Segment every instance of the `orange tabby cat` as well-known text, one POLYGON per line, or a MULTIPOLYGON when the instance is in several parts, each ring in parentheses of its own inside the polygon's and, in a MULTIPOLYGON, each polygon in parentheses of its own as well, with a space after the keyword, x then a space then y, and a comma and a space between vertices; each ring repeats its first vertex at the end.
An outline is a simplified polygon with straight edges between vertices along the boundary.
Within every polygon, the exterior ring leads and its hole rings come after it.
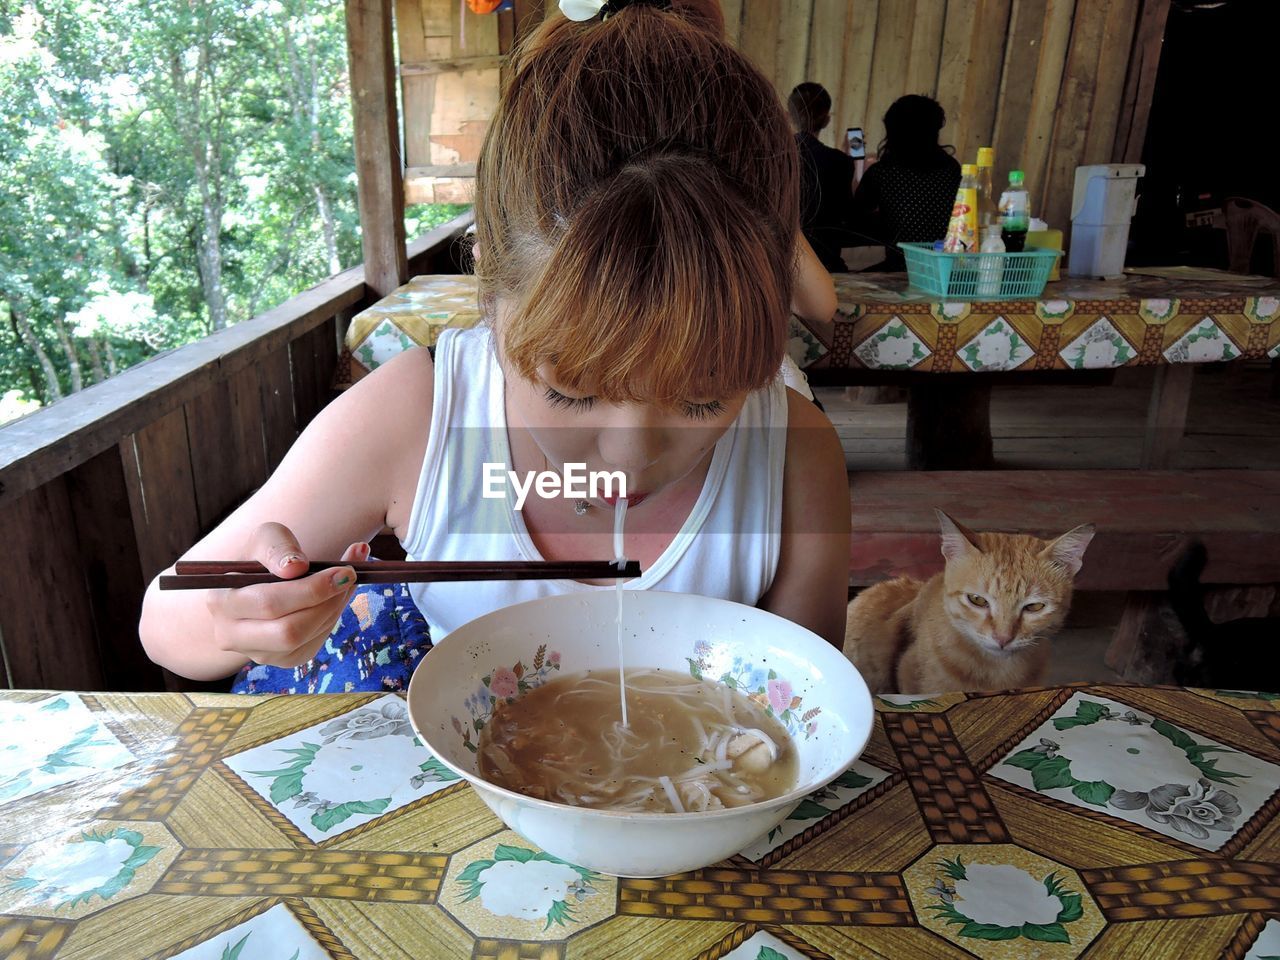
POLYGON ((1094 525, 1081 525, 1050 542, 1029 536, 996 533, 976 534, 938 510, 945 569, 926 582, 904 577, 872 586, 855 598, 848 607, 844 652, 857 667, 873 692, 925 693, 1005 689, 1041 683, 1049 654, 1048 640, 1060 629, 1069 608, 1075 575, 1081 567, 1083 554, 1094 534, 1094 525))

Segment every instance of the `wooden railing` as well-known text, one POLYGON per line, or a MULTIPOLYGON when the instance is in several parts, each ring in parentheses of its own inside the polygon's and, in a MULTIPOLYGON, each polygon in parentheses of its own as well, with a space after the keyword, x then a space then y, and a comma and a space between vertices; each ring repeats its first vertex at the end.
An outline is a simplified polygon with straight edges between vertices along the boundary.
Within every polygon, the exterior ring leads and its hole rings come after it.
MULTIPOLYGON (((329 399, 341 340, 351 316, 378 298, 365 285, 363 267, 356 267, 327 280, 265 314, 148 361, 0 429, 0 652, 3 656, 0 686, 30 689, 143 690, 186 686, 147 660, 136 634, 141 601, 147 583, 257 488, 274 469, 297 436, 329 399)), ((408 249, 410 274, 458 271, 460 239, 471 220, 469 212, 417 240, 408 249)))

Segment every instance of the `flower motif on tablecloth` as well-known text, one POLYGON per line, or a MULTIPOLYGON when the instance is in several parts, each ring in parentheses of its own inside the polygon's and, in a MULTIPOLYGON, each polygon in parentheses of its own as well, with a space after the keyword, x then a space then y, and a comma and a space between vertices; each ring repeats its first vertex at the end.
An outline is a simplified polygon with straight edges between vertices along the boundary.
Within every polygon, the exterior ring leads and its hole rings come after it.
POLYGON ((1054 299, 1052 300, 1037 301, 1034 310, 1036 317, 1046 324, 1062 324, 1074 314, 1075 306, 1074 301, 1062 299, 1054 299))
POLYGON ((353 356, 363 364, 367 369, 372 370, 400 354, 419 345, 389 317, 378 324, 353 351, 353 356))
POLYGON ((480 679, 479 686, 463 700, 463 707, 469 718, 465 722, 454 715, 451 719, 454 730, 463 738, 463 746, 475 754, 481 731, 488 725, 498 702, 509 703, 549 681, 554 673, 561 669, 561 654, 557 651, 547 651, 547 644, 541 644, 536 650, 529 667, 521 659, 511 667, 499 666, 480 679))
POLYGON ((800 368, 804 369, 825 355, 829 351, 821 340, 792 314, 788 322, 788 330, 787 353, 800 368))
POLYGON ((255 960, 268 957, 283 960, 330 960, 330 954, 319 945, 307 929, 284 904, 277 904, 264 912, 176 955, 170 960, 255 960))
POLYGON ((901 872, 907 893, 921 925, 983 960, 1006 960, 1025 957, 1054 957, 1071 960, 1086 952, 1106 926, 1106 920, 1075 869, 1012 844, 939 844, 901 872))
POLYGON ((389 695, 326 722, 235 755, 223 762, 250 787, 279 810, 311 840, 318 841, 340 834, 458 781, 459 777, 431 754, 414 735, 403 700, 389 695))
POLYGON ((1212 851, 1221 847, 1269 799, 1274 783, 1280 780, 1280 767, 1238 750, 1193 735, 1173 723, 1104 698, 1075 694, 1051 719, 1029 735, 988 774, 1073 804, 1086 806, 1212 851))
POLYGON ((463 888, 462 903, 478 898, 486 910, 497 916, 506 916, 528 921, 545 921, 544 932, 554 925, 565 926, 575 921, 573 906, 598 893, 593 883, 600 881, 600 876, 592 871, 568 863, 545 852, 514 845, 498 844, 492 857, 471 861, 455 879, 463 888))
POLYGON ((1068 367, 1075 369, 1102 369, 1119 367, 1131 361, 1136 355, 1135 349, 1106 316, 1102 316, 1060 350, 1059 354, 1068 367))
POLYGON ((1034 355, 1034 351, 1004 317, 997 317, 956 352, 964 364, 975 372, 988 371, 1005 371, 1015 369, 1034 355))
POLYGON ((1178 299, 1152 298, 1139 301, 1138 315, 1148 324, 1155 325, 1163 325, 1178 315, 1180 302, 1178 299))
POLYGON ((930 304, 930 315, 940 323, 947 324, 956 324, 967 318, 973 309, 968 302, 960 302, 936 302, 930 304))
POLYGON ((959 937, 990 941, 1025 940, 1053 943, 1071 943, 1069 927, 1083 917, 1081 895, 1068 889, 1055 872, 1038 879, 1018 867, 1006 864, 965 864, 958 854, 953 860, 944 858, 935 864, 941 871, 929 891, 938 901, 928 906, 936 918, 959 928, 956 932, 959 937))
POLYGON ((0 752, 0 804, 37 793, 99 773, 112 770, 136 758, 75 694, 66 693, 32 703, 0 702, 0 731, 4 744, 0 752))
POLYGON ((1179 832, 1201 840, 1209 839, 1210 830, 1234 832, 1241 809, 1235 796, 1202 778, 1195 784, 1164 784, 1147 792, 1116 790, 1110 800, 1113 806, 1128 810, 1140 810, 1157 823, 1171 825, 1179 832))
POLYGON ((924 342, 911 331, 900 317, 895 316, 890 322, 855 348, 853 352, 866 367, 873 369, 903 370, 912 368, 928 357, 931 352, 924 342))
POLYGON ((1163 352, 1168 363, 1193 363, 1227 361, 1237 359, 1241 354, 1240 349, 1214 321, 1211 317, 1206 316, 1163 352))
POLYGON ((30 894, 37 900, 54 903, 59 907, 74 907, 95 897, 108 901, 126 887, 133 878, 136 871, 150 860, 161 848, 143 844, 142 834, 119 828, 106 834, 90 832, 83 835, 81 842, 69 844, 58 854, 32 867, 20 877, 10 881, 12 887, 30 894))
MULTIPOLYGON (((56 916, 85 915, 112 901, 142 894, 173 858, 172 849, 152 867, 150 879, 140 887, 130 890, 138 873, 150 864, 165 847, 159 843, 149 842, 141 831, 124 824, 107 826, 100 822, 71 836, 41 844, 13 863, 0 877, 0 911, 56 916)), ((171 840, 162 826, 150 825, 144 829, 171 840)))
POLYGON ((758 862, 776 848, 847 805, 888 778, 890 773, 859 759, 847 770, 826 786, 807 795, 784 821, 770 830, 766 837, 739 852, 748 859, 758 862))
POLYGON ((1260 323, 1274 322, 1280 319, 1280 297, 1273 296, 1245 297, 1244 314, 1251 322, 1260 323))
POLYGON ((807 956, 766 931, 761 930, 755 933, 730 952, 724 955, 723 960, 808 960, 807 956))

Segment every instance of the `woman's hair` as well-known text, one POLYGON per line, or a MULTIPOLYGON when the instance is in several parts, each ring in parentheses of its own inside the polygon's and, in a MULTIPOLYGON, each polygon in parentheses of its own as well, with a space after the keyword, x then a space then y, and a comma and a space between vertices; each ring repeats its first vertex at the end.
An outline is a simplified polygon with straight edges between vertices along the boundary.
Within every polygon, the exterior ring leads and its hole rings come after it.
POLYGON ((727 42, 718 2, 674 0, 668 9, 633 3, 602 22, 549 18, 512 53, 503 93, 485 140, 476 175, 476 233, 480 254, 476 266, 482 296, 489 305, 500 296, 513 308, 499 329, 505 360, 527 379, 544 363, 553 366, 558 383, 615 402, 645 401, 673 405, 682 400, 722 397, 763 386, 775 377, 783 355, 793 273, 799 195, 794 141, 773 86, 727 42))
POLYGON ((879 161, 888 159, 907 165, 919 165, 938 162, 949 155, 951 148, 939 145, 939 134, 946 121, 945 111, 935 99, 921 95, 907 95, 896 100, 888 109, 883 118, 886 134, 878 149, 879 161))
POLYGON ((820 129, 825 119, 829 118, 832 102, 830 95, 822 85, 816 82, 806 81, 794 87, 789 96, 787 106, 792 122, 800 132, 815 133, 820 129))

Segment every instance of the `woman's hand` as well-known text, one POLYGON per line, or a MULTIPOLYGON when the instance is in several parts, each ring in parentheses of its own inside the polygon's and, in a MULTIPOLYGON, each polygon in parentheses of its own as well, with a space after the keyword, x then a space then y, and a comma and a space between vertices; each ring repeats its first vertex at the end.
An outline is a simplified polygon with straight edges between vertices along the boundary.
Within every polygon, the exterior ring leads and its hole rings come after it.
MULTIPOLYGON (((214 630, 214 643, 219 649, 241 655, 259 664, 292 668, 308 662, 328 637, 356 588, 356 576, 351 566, 326 569, 307 575, 308 561, 292 531, 278 523, 263 523, 252 532, 241 556, 260 562, 270 572, 291 582, 208 591, 207 603, 214 630)), ((369 555, 368 543, 351 543, 340 559, 348 563, 365 561, 369 555)))

